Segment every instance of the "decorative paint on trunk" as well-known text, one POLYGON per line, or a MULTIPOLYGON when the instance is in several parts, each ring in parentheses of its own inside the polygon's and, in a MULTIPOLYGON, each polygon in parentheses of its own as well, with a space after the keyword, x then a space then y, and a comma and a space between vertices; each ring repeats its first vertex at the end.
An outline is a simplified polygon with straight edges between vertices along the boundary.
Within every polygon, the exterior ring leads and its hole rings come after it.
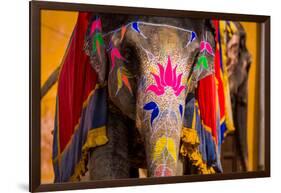
POLYGON ((158 69, 158 73, 151 72, 147 78, 146 84, 144 88, 145 90, 145 101, 147 101, 143 107, 144 113, 144 117, 148 118, 149 126, 145 122, 144 124, 147 129, 145 140, 146 140, 146 147, 147 151, 149 175, 152 176, 176 176, 180 138, 180 133, 182 126, 182 117, 184 105, 185 92, 186 88, 186 82, 182 81, 182 76, 185 71, 183 69, 180 74, 177 71, 179 65, 182 69, 185 64, 175 65, 173 64, 170 56, 168 54, 166 65, 164 66, 157 62, 158 69))

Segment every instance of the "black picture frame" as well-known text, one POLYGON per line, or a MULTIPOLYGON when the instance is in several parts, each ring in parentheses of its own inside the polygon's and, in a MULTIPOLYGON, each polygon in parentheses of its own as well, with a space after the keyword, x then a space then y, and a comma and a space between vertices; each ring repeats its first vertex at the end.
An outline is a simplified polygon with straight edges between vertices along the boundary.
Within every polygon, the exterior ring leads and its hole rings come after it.
POLYGON ((30 43, 29 50, 30 70, 29 85, 30 83, 29 100, 30 104, 29 111, 30 122, 29 157, 29 191, 33 192, 71 190, 80 189, 115 187, 143 185, 190 182, 201 181, 226 180, 233 179, 270 177, 270 16, 252 15, 208 12, 188 11, 163 9, 141 8, 114 6, 109 6, 86 4, 65 3, 36 1, 31 1, 29 4, 30 31, 29 35, 30 43), (263 38, 262 39, 264 47, 261 51, 265 54, 261 63, 265 64, 264 69, 265 84, 264 91, 265 95, 264 100, 265 120, 264 124, 265 132, 265 167, 264 171, 245 172, 241 173, 200 175, 182 176, 159 178, 125 179, 95 181, 68 183, 46 184, 41 184, 40 179, 40 103, 41 98, 40 77, 40 44, 41 40, 40 29, 40 10, 50 10, 75 11, 97 11, 106 13, 135 14, 155 16, 178 17, 201 18, 255 22, 260 23, 263 38))

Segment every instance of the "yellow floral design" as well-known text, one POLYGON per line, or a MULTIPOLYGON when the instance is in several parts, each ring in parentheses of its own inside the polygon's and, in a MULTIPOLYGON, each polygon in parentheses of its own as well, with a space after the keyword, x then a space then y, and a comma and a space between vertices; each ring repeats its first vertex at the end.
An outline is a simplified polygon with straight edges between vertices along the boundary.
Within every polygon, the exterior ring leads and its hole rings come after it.
POLYGON ((169 154, 175 161, 177 160, 177 156, 175 143, 173 139, 169 137, 163 136, 159 138, 156 143, 153 154, 153 160, 155 160, 161 157, 162 152, 166 149, 169 154))

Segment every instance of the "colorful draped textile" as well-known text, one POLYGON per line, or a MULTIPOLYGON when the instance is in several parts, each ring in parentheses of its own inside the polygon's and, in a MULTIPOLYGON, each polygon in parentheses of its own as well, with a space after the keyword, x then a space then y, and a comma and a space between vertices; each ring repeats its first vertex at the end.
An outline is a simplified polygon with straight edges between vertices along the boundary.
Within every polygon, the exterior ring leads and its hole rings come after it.
POLYGON ((217 145, 215 141, 211 131, 207 129, 201 118, 201 113, 195 96, 192 92, 187 96, 185 110, 182 134, 182 139, 183 143, 181 147, 181 154, 188 157, 189 160, 195 168, 195 173, 200 174, 209 174, 218 172, 222 172, 222 170, 219 158, 219 152, 217 152, 217 145))
POLYGON ((234 127, 233 119, 232 115, 232 111, 230 95, 228 80, 227 70, 226 69, 226 60, 227 59, 223 60, 223 52, 225 52, 225 46, 227 45, 222 45, 221 38, 221 31, 220 22, 222 21, 217 20, 213 20, 216 35, 215 38, 217 45, 216 44, 215 63, 215 74, 217 82, 218 97, 219 101, 220 109, 220 114, 221 142, 222 142, 224 138, 229 132, 233 132, 235 128, 234 127))
POLYGON ((220 104, 218 100, 218 88, 216 84, 215 74, 211 74, 200 80, 197 87, 195 95, 192 93, 189 94, 186 100, 185 112, 184 117, 184 122, 183 135, 182 139, 184 143, 180 150, 183 155, 187 154, 190 161, 191 161, 198 171, 198 173, 206 174, 218 172, 222 172, 222 168, 220 158, 221 139, 220 110, 220 104), (194 135, 189 134, 194 132, 194 135))
MULTIPOLYGON (((213 72, 210 74, 201 78, 197 83, 197 87, 194 94, 192 93, 189 94, 186 100, 182 138, 183 144, 181 148, 181 152, 183 155, 187 155, 189 159, 195 167, 197 169, 197 173, 208 174, 218 172, 222 172, 222 169, 220 159, 221 132, 220 127, 220 106, 218 94, 218 90, 215 72, 213 72)), ((215 66, 216 60, 209 59, 209 65, 215 66)), ((214 57, 216 59, 216 52, 214 57)))
POLYGON ((55 177, 55 182, 64 182, 72 180, 75 180, 85 173, 87 161, 87 153, 89 149, 99 145, 105 144, 107 141, 105 126, 106 122, 107 104, 106 105, 107 89, 100 87, 97 83, 97 76, 90 63, 89 58, 83 51, 85 35, 88 27, 88 13, 79 13, 78 19, 69 44, 63 61, 61 65, 60 74, 58 80, 57 100, 55 122, 53 148, 53 161, 55 177))
POLYGON ((212 74, 202 79, 198 82, 198 86, 196 92, 196 96, 195 96, 197 103, 195 103, 196 117, 196 125, 195 127, 198 133, 201 142, 199 148, 203 156, 206 160, 207 164, 214 167, 217 172, 222 172, 222 169, 220 161, 220 126, 219 122, 220 114, 220 107, 218 101, 218 97, 216 81, 215 74, 212 74))
POLYGON ((228 84, 228 77, 225 68, 225 63, 223 63, 222 55, 223 49, 221 42, 220 27, 220 21, 216 20, 212 20, 215 30, 215 38, 216 46, 214 56, 214 61, 212 65, 214 66, 214 73, 204 77, 198 81, 198 85, 195 94, 190 93, 186 99, 186 103, 184 119, 184 125, 182 133, 182 138, 183 144, 181 148, 181 152, 183 155, 187 155, 192 164, 197 169, 197 173, 208 174, 216 172, 222 172, 222 168, 220 159, 221 145, 226 134, 234 130, 231 106, 230 95, 228 84))

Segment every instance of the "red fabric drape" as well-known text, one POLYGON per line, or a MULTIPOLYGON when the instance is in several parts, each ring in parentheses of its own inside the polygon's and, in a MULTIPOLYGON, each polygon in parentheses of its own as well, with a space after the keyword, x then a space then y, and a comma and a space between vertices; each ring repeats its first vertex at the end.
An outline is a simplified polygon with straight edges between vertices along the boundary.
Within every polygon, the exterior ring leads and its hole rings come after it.
POLYGON ((200 111, 201 120, 203 121, 205 127, 209 127, 211 130, 212 135, 215 139, 217 143, 217 138, 216 117, 216 90, 215 75, 211 74, 202 79, 198 82, 198 85, 196 95, 200 111))
POLYGON ((216 36, 215 39, 217 43, 216 47, 215 56, 215 75, 217 82, 218 97, 219 101, 220 112, 220 116, 221 120, 224 116, 225 118, 225 101, 224 88, 222 79, 221 66, 221 61, 220 50, 219 46, 220 46, 218 42, 219 42, 219 21, 217 20, 213 20, 213 23, 215 27, 216 32, 216 36))
POLYGON ((61 69, 59 79, 57 98, 58 106, 58 122, 60 151, 62 152, 66 146, 70 139, 80 118, 83 106, 83 103, 86 99, 91 91, 95 88, 97 77, 96 73, 92 68, 89 61, 89 57, 85 53, 83 49, 86 32, 88 25, 88 13, 82 13, 79 13, 77 23, 73 32, 61 69))

